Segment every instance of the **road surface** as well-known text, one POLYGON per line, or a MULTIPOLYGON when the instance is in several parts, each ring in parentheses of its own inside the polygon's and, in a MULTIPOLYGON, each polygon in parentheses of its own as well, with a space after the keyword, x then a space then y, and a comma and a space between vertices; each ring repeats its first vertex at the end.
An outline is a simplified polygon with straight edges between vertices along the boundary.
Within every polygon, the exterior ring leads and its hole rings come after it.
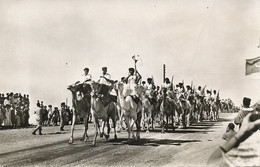
MULTIPOLYGON (((0 130, 0 166, 180 166, 197 166, 206 165, 211 154, 224 142, 221 137, 225 131, 227 124, 233 120, 235 114, 221 113, 219 121, 215 122, 204 121, 200 123, 193 124, 189 127, 185 129, 176 129, 174 133, 171 129, 168 133, 162 134, 159 129, 149 133, 141 132, 141 142, 129 144, 126 143, 127 133, 124 131, 118 134, 118 140, 110 139, 107 143, 103 138, 98 138, 97 143, 97 147, 91 147, 91 142, 93 139, 94 126, 90 123, 90 141, 84 142, 79 140, 83 133, 83 125, 77 125, 75 133, 75 142, 71 145, 67 144, 70 134, 69 135, 70 126, 65 126, 65 131, 60 132, 58 126, 43 127, 43 135, 31 135, 32 128, 18 129, 0 130)), ((114 133, 111 133, 112 138, 114 133)))

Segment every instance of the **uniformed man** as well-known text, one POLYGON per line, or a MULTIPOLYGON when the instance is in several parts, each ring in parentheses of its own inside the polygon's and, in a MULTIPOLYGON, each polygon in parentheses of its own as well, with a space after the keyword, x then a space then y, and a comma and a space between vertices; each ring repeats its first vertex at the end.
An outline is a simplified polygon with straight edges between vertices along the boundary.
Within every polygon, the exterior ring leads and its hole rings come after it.
POLYGON ((39 130, 39 135, 42 135, 42 131, 43 117, 43 110, 40 105, 40 103, 37 103, 37 107, 34 113, 35 115, 36 113, 36 119, 37 125, 33 132, 31 133, 34 135, 36 135, 36 131, 39 130))
POLYGON ((60 131, 64 131, 65 122, 63 121, 65 121, 66 113, 65 102, 63 102, 61 103, 60 118, 60 131))

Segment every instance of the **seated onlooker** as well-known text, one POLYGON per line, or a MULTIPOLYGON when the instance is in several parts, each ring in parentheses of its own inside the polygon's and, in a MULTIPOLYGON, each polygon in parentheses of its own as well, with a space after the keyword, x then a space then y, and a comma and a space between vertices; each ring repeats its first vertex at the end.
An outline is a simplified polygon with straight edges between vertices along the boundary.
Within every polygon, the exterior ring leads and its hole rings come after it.
POLYGON ((226 132, 227 133, 223 134, 222 139, 229 141, 236 133, 234 129, 235 127, 236 126, 232 123, 229 123, 227 127, 226 132))
POLYGON ((251 113, 244 117, 243 122, 241 125, 241 127, 237 133, 228 141, 226 142, 213 152, 208 161, 207 165, 220 166, 227 166, 227 164, 222 156, 224 154, 225 154, 231 150, 231 149, 236 148, 249 137, 260 128, 260 119, 258 119, 254 121, 250 121, 250 119, 253 115, 253 113, 251 113))
POLYGON ((235 117, 234 122, 237 126, 238 124, 240 129, 241 126, 242 121, 243 123, 243 118, 247 116, 247 115, 253 111, 253 108, 250 107, 251 99, 246 97, 244 97, 243 100, 243 105, 242 109, 241 109, 236 117, 235 117))

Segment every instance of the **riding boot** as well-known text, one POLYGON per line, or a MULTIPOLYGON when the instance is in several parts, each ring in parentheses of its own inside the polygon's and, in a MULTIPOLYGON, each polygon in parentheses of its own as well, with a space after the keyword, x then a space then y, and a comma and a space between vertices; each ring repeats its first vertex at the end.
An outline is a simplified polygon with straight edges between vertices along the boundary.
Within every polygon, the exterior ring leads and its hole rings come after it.
POLYGON ((41 131, 42 133, 42 128, 40 126, 39 131, 39 135, 43 135, 42 134, 41 131))
POLYGON ((32 132, 33 135, 37 135, 36 134, 37 129, 36 129, 32 132))

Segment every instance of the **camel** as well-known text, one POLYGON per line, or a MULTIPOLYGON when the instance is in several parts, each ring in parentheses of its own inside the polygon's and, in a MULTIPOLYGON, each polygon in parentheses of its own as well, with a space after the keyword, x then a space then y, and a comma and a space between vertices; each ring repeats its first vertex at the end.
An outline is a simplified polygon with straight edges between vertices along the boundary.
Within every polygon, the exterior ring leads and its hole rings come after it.
POLYGON ((216 101, 212 102, 212 111, 213 121, 217 121, 219 118, 220 103, 219 101, 216 101))
POLYGON ((162 124, 162 128, 161 132, 164 133, 165 131, 165 127, 167 132, 168 130, 168 119, 170 116, 172 120, 172 124, 173 130, 175 130, 174 127, 174 123, 175 123, 174 119, 176 106, 175 107, 174 101, 173 99, 167 96, 167 88, 162 88, 162 101, 160 107, 160 111, 162 124))
POLYGON ((153 120, 152 116, 155 109, 154 105, 152 104, 151 103, 148 99, 148 98, 144 96, 143 100, 142 101, 142 114, 143 122, 142 120, 143 124, 143 129, 145 129, 145 124, 147 124, 146 131, 146 133, 149 133, 150 127, 154 125, 150 125, 152 122, 152 118, 153 120))
MULTIPOLYGON (((117 118, 118 116, 118 127, 117 125, 118 129, 118 132, 122 131, 120 130, 125 130, 124 119, 124 111, 121 106, 120 103, 119 97, 118 99, 117 97, 117 102, 116 104, 118 113, 117 118)), ((115 84, 114 87, 114 89, 118 97, 118 84, 115 84)))
POLYGON ((197 103, 196 105, 196 100, 194 94, 193 94, 189 96, 188 100, 190 105, 189 110, 189 114, 187 116, 187 126, 191 125, 190 124, 190 117, 193 121, 195 117, 194 118, 196 111, 197 108, 196 107, 197 103))
MULTIPOLYGON (((72 93, 72 103, 74 108, 73 113, 72 119, 71 132, 71 136, 69 140, 68 144, 72 144, 74 142, 73 135, 75 123, 76 118, 78 115, 82 118, 84 118, 84 124, 85 128, 83 136, 81 139, 81 140, 86 142, 88 140, 88 136, 87 132, 88 128, 88 123, 90 111, 90 99, 87 99, 91 97, 85 97, 80 100, 77 99, 77 93, 79 89, 78 85, 70 85, 67 89, 71 91, 72 93)), ((86 87, 86 89, 89 89, 91 87, 86 87)))
POLYGON ((196 108, 197 108, 196 112, 197 110, 196 114, 197 118, 197 122, 203 121, 202 120, 202 116, 204 108, 203 97, 202 97, 198 95, 196 97, 195 95, 196 103, 196 108))
POLYGON ((96 142, 98 133, 99 133, 101 138, 102 138, 104 134, 106 141, 108 141, 109 137, 110 130, 109 119, 110 118, 112 119, 114 130, 114 138, 117 139, 116 126, 117 111, 117 107, 115 103, 114 102, 110 102, 106 105, 104 105, 101 99, 97 94, 98 87, 100 87, 100 84, 97 82, 92 82, 93 94, 91 101, 92 115, 94 119, 95 130, 94 139, 92 145, 92 146, 96 146, 96 142), (104 129, 107 122, 107 134, 105 134, 104 129), (100 124, 99 120, 101 120, 101 131, 100 128, 100 124))
MULTIPOLYGON (((128 129, 128 143, 130 143, 130 136, 132 133, 132 138, 135 139, 140 140, 140 134, 141 126, 140 128, 142 114, 141 112, 142 106, 141 102, 136 103, 130 95, 131 90, 126 88, 123 83, 118 83, 118 96, 121 108, 124 110, 124 116, 126 125, 128 129), (133 130, 134 123, 136 124, 137 132, 136 131, 136 136, 134 135, 133 130)), ((136 91, 140 96, 144 91, 145 91, 143 87, 141 86, 137 86, 136 91)))

